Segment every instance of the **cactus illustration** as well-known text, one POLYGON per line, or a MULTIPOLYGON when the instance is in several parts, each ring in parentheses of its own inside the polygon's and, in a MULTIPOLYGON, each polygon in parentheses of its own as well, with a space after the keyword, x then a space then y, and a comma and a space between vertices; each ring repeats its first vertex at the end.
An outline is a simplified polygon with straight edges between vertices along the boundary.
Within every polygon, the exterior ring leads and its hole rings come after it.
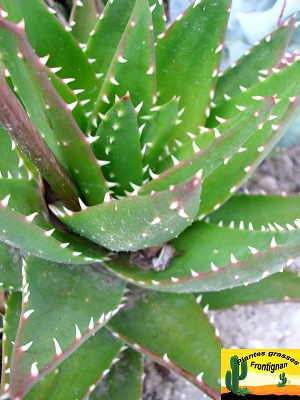
POLYGON ((245 379, 247 375, 248 370, 247 365, 247 361, 242 361, 239 365, 238 361, 238 357, 239 356, 235 355, 231 357, 230 361, 231 371, 229 369, 226 373, 225 377, 225 381, 227 389, 236 394, 238 393, 239 387, 239 381, 245 379))
POLYGON ((282 387, 286 386, 287 382, 287 379, 284 372, 282 373, 280 373, 279 377, 281 381, 280 383, 279 381, 277 385, 278 387, 282 387))

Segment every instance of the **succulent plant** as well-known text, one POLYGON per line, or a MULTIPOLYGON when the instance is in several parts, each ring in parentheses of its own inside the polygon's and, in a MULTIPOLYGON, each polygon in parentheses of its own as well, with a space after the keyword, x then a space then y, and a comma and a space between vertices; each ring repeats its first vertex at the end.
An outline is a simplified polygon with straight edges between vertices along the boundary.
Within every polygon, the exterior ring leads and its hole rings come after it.
POLYGON ((299 196, 250 196, 236 192, 279 140, 298 112, 300 97, 300 61, 284 53, 295 26, 294 17, 260 42, 234 65, 220 75, 218 71, 230 7, 230 0, 196 0, 166 31, 162 0, 109 0, 104 7, 92 0, 75 0, 70 20, 64 25, 52 9, 40 0, 1 0, 0 41, 1 66, 0 107, 1 178, 0 183, 0 280, 2 289, 9 292, 3 327, 2 399, 140 399, 143 379, 142 355, 146 355, 186 378, 215 400, 219 397, 220 338, 207 316, 207 308, 221 308, 252 301, 299 297, 299 277, 289 270, 277 275, 300 254, 299 196))

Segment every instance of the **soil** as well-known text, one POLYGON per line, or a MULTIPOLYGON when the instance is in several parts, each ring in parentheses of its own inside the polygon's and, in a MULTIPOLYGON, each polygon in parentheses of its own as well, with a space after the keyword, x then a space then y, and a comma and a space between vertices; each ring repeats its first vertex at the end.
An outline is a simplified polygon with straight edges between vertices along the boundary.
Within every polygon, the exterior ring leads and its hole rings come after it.
MULTIPOLYGON (((227 348, 300 348, 300 337, 298 333, 300 325, 300 314, 299 303, 287 302, 283 303, 241 306, 219 311, 209 312, 207 316, 214 316, 214 324, 219 331, 222 344, 227 348)), ((295 194, 300 192, 300 143, 284 151, 279 151, 272 157, 264 161, 258 169, 251 180, 243 187, 253 193, 286 194, 295 194)), ((146 360, 145 370, 146 374, 143 400, 200 400, 209 398, 191 384, 172 372, 150 360, 146 360)), ((298 258, 291 267, 300 270, 300 262, 298 258)), ((299 400, 299 396, 285 396, 290 400, 294 397, 299 400)), ((268 400, 270 396, 263 396, 263 400, 268 400)), ((249 394, 246 400, 252 400, 249 394)), ((253 395, 254 398, 262 397, 253 395)), ((273 400, 278 396, 272 396, 273 400)), ((280 400, 284 400, 280 395, 280 400)))

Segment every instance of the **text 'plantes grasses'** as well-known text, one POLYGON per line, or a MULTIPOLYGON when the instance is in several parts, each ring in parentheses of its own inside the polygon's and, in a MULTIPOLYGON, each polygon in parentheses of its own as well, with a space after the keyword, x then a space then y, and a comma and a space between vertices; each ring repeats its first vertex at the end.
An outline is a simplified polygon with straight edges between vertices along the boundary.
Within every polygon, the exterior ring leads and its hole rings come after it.
POLYGON ((294 16, 257 44, 225 72, 218 72, 230 8, 230 0, 196 0, 167 30, 162 0, 110 0, 105 5, 99 0, 75 0, 69 20, 41 0, 0 0, 0 150, 0 280, 2 289, 10 292, 3 323, 2 399, 141 399, 143 378, 142 357, 146 355, 182 375, 215 400, 219 397, 220 340, 207 315, 208 304, 215 309, 253 301, 299 297, 299 276, 287 270, 277 275, 300 254, 300 196, 272 196, 236 194, 239 188, 280 139, 299 111, 300 63, 297 56, 287 54, 286 49, 296 25, 294 16))

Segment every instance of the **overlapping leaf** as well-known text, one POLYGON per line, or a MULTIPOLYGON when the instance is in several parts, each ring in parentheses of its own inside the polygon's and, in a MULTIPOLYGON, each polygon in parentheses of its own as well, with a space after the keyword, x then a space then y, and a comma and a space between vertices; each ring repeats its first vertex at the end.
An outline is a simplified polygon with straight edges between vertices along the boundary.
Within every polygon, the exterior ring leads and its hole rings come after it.
POLYGON ((34 124, 58 159, 69 172, 78 186, 82 195, 91 205, 103 200, 107 187, 96 159, 93 155, 88 142, 75 121, 70 110, 52 86, 41 62, 34 52, 26 38, 24 31, 21 26, 12 24, 0 19, 0 49, 4 61, 11 74, 13 81, 34 124), (74 152, 80 154, 79 158, 74 158, 74 152))
POLYGON ((93 260, 101 260, 106 257, 107 252, 91 243, 68 232, 56 229, 44 218, 44 211, 37 186, 34 181, 29 182, 23 179, 0 179, 0 198, 3 199, 0 203, 1 224, 0 233, 0 240, 9 245, 43 258, 60 262, 78 264, 85 264, 89 263, 93 260), (20 193, 22 193, 22 202, 20 202, 20 193))
POLYGON ((291 18, 282 26, 279 29, 268 35, 246 52, 247 53, 225 71, 222 75, 218 77, 213 102, 218 105, 224 101, 224 95, 231 97, 236 95, 241 91, 240 86, 247 88, 251 87, 258 83, 260 76, 265 77, 273 73, 272 69, 278 66, 285 54, 285 51, 295 26, 295 19, 291 18))
MULTIPOLYGON (((105 51, 106 55, 103 61, 99 61, 101 65, 95 64, 95 68, 99 69, 99 73, 104 74, 103 82, 92 117, 93 122, 98 120, 98 113, 105 114, 115 101, 115 95, 122 97, 128 92, 135 107, 142 103, 141 115, 148 115, 152 104, 155 87, 154 86, 155 66, 153 33, 150 28, 151 23, 151 14, 147 0, 137 0, 134 2, 109 2, 103 13, 103 19, 100 19, 99 24, 95 31, 95 38, 103 35, 103 26, 121 23, 107 43, 106 36, 103 36, 100 42, 100 46, 105 45, 105 51), (125 11, 125 18, 122 13, 118 15, 116 7, 125 11), (128 6, 128 10, 124 9, 128 6), (126 24, 124 28, 124 21, 126 24)), ((91 43, 90 47, 88 46, 87 53, 91 58, 102 60, 102 53, 99 57, 98 51, 104 48, 97 48, 95 56, 94 52, 95 46, 91 43)))
POLYGON ((119 355, 120 361, 116 362, 107 376, 100 383, 89 396, 89 400, 117 400, 121 399, 126 400, 140 400, 142 395, 143 365, 142 355, 131 349, 127 349, 119 355), (124 383, 126 383, 126 388, 124 391, 124 383))
POLYGON ((237 194, 227 201, 223 206, 208 217, 209 222, 226 226, 238 227, 242 227, 246 229, 252 229, 261 230, 263 226, 267 229, 276 230, 293 229, 296 219, 296 225, 300 215, 300 200, 299 195, 280 196, 278 195, 253 195, 237 194))
POLYGON ((206 180, 208 176, 212 174, 219 166, 224 164, 224 162, 235 154, 239 152, 245 141, 255 133, 260 125, 264 125, 273 109, 274 105, 274 101, 271 97, 252 104, 249 108, 245 108, 244 112, 240 114, 238 118, 223 124, 224 132, 221 136, 218 130, 213 132, 215 139, 207 148, 201 151, 194 147, 191 141, 189 151, 193 154, 180 162, 175 161, 175 165, 161 173, 154 179, 142 187, 138 192, 142 194, 151 192, 153 190, 162 190, 168 186, 188 179, 200 169, 203 169, 203 179, 206 180))
POLYGON ((101 123, 96 133, 99 138, 93 145, 93 150, 98 159, 104 164, 107 162, 108 165, 103 166, 102 170, 108 181, 116 184, 113 188, 114 193, 120 195, 124 195, 125 191, 129 192, 133 190, 133 185, 141 186, 143 182, 143 174, 142 155, 140 145, 140 134, 137 121, 137 114, 131 102, 130 98, 126 96, 112 107, 106 115, 104 120, 101 123))
POLYGON ((178 254, 172 259, 170 267, 159 273, 152 271, 143 271, 130 263, 128 255, 120 255, 107 266, 122 277, 139 286, 148 287, 157 291, 176 292, 201 292, 221 290, 255 282, 281 270, 292 262, 300 254, 299 233, 299 228, 288 231, 281 231, 275 232, 267 230, 263 231, 244 230, 218 226, 201 222, 196 222, 177 238, 171 241, 178 254))
POLYGON ((108 326, 119 338, 123 340, 136 350, 145 354, 189 380, 214 399, 218 399, 219 386, 218 382, 219 372, 215 365, 219 365, 221 344, 216 336, 214 331, 202 309, 196 302, 194 297, 190 294, 167 294, 147 291, 143 293, 137 292, 131 302, 115 317, 111 320, 108 326))
POLYGON ((11 364, 10 396, 22 396, 40 379, 58 365, 103 326, 117 311, 123 295, 124 283, 119 279, 103 271, 98 270, 97 272, 90 267, 74 267, 70 270, 69 266, 52 263, 30 256, 27 261, 23 275, 23 288, 22 311, 20 323, 15 341, 11 364), (40 327, 44 327, 42 336, 39 332, 40 327), (81 305, 78 309, 78 299, 82 300, 81 305))
POLYGON ((253 97, 270 94, 276 92, 279 100, 272 111, 273 115, 269 121, 258 129, 243 145, 244 151, 237 153, 214 171, 203 184, 203 199, 198 216, 202 218, 206 215, 212 212, 234 193, 243 182, 249 177, 252 172, 266 156, 280 139, 288 127, 298 114, 300 85, 295 76, 295 81, 292 77, 299 73, 300 63, 297 62, 275 74, 265 81, 261 82, 252 88, 223 103, 213 111, 210 122, 213 126, 216 122, 215 115, 227 118, 228 112, 230 117, 234 104, 247 105, 253 101, 253 97), (286 79, 289 79, 290 84, 286 86, 286 79), (219 184, 222 179, 222 185, 219 184))
POLYGON ((167 190, 140 196, 134 195, 117 200, 110 199, 102 204, 84 209, 79 212, 73 212, 51 208, 61 220, 75 232, 111 250, 118 251, 132 251, 147 247, 156 246, 175 237, 191 224, 199 206, 201 187, 201 176, 197 173, 192 180, 172 186, 167 190))
POLYGON ((39 381, 35 385, 24 398, 24 400, 30 400, 34 398, 44 398, 50 400, 74 400, 74 398, 78 398, 82 399, 87 395, 94 390, 95 385, 103 378, 107 375, 112 364, 117 361, 117 357, 122 346, 122 342, 117 340, 104 328, 84 342, 79 348, 53 370, 39 381))
POLYGON ((221 52, 223 47, 224 33, 228 19, 229 1, 216 1, 205 0, 194 2, 184 15, 180 15, 177 20, 163 35, 157 43, 156 49, 157 71, 157 88, 159 95, 159 104, 163 104, 169 101, 175 96, 180 97, 179 108, 184 110, 181 118, 183 122, 175 128, 173 133, 170 137, 169 143, 174 146, 174 138, 183 141, 187 139, 186 132, 198 133, 198 126, 203 125, 206 119, 207 108, 209 108, 211 94, 215 84, 221 52))
POLYGON ((49 9, 42 0, 30 0, 25 2, 22 0, 13 1, 7 0, 1 0, 1 4, 3 8, 8 14, 8 20, 18 24, 24 18, 26 34, 32 46, 39 57, 44 57, 50 54, 50 58, 47 64, 49 67, 56 68, 60 67, 61 69, 58 74, 59 77, 69 80, 70 87, 75 90, 84 90, 78 96, 79 100, 84 102, 84 107, 87 113, 93 109, 97 93, 98 81, 90 63, 75 40, 53 14, 53 10, 49 9), (51 35, 48 34, 51 30, 51 35))
POLYGON ((201 297, 201 305, 205 307, 207 304, 211 310, 224 308, 251 303, 259 303, 263 301, 269 301, 273 302, 284 301, 299 301, 300 285, 300 279, 298 274, 292 271, 284 270, 283 272, 275 274, 257 283, 254 283, 245 287, 239 287, 218 292, 204 293, 201 297))

